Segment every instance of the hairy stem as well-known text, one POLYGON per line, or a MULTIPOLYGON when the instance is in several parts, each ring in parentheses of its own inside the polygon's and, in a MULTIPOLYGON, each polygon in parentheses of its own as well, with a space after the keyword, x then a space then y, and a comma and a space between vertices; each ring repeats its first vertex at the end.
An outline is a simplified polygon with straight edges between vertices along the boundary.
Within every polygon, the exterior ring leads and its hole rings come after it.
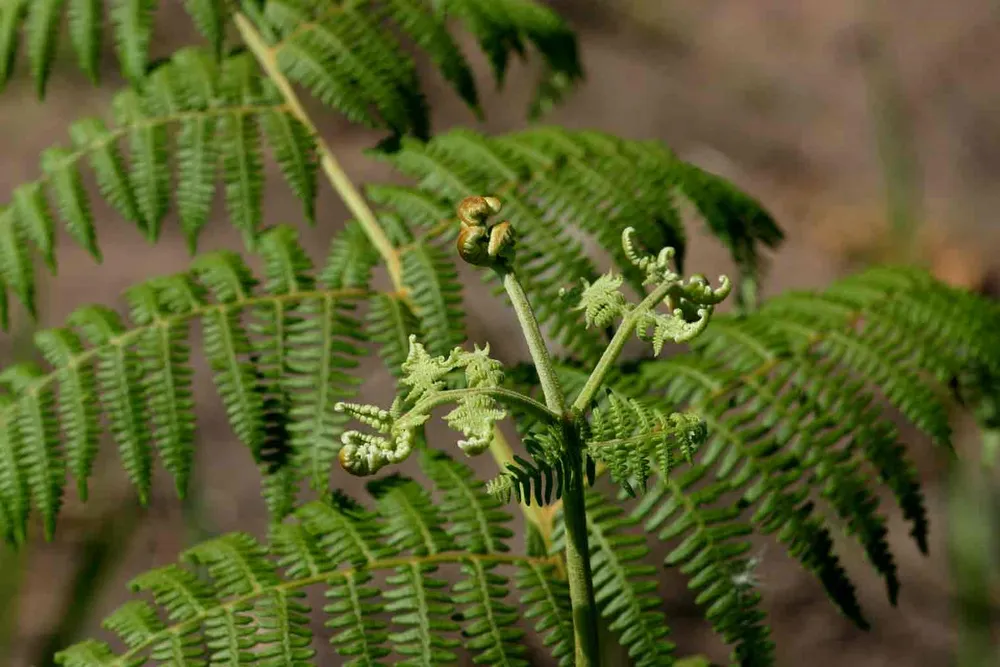
POLYGON ((668 283, 663 283, 657 287, 634 309, 623 318, 622 322, 572 406, 573 412, 582 413, 588 406, 619 358, 627 341, 634 331, 643 314, 656 307, 667 295, 672 285, 668 283))
POLYGON ((547 406, 552 412, 561 415, 565 412, 565 398, 553 368, 550 355, 527 297, 520 283, 513 272, 508 270, 498 270, 504 287, 512 303, 519 321, 540 381, 547 406))
POLYGON ((305 111, 290 83, 278 66, 274 52, 266 43, 251 21, 244 15, 236 13, 234 19, 242 39, 254 55, 268 77, 280 91, 291 112, 310 132, 315 138, 321 166, 328 179, 344 203, 357 220, 385 262, 394 287, 398 291, 404 291, 400 258, 398 254, 364 198, 347 175, 305 111))
POLYGON ((563 495, 563 512, 566 531, 565 549, 566 569, 570 592, 573 620, 576 667, 596 667, 599 663, 597 612, 589 554, 584 487, 583 447, 578 428, 571 415, 566 414, 565 398, 553 368, 550 355, 527 297, 515 274, 508 269, 497 269, 517 315, 538 374, 548 409, 562 416, 565 447, 564 456, 569 473, 563 495))
POLYGON ((565 455, 569 473, 563 495, 563 514, 566 533, 565 542, 565 552, 567 575, 570 592, 573 619, 576 667, 596 667, 600 662, 598 636, 597 609, 594 593, 588 538, 584 489, 584 471, 582 445, 578 430, 574 424, 567 422, 564 426, 567 451, 565 455))

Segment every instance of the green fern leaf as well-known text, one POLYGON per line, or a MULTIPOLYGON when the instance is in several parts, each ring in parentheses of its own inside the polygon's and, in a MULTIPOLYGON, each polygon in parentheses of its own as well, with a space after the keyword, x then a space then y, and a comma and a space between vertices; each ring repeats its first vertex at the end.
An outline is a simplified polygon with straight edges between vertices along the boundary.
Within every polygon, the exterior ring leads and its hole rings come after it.
POLYGON ((468 578, 453 587, 455 602, 461 607, 460 618, 466 623, 462 633, 467 639, 465 646, 478 653, 474 658, 474 663, 518 667, 527 667, 530 663, 523 658, 527 648, 521 643, 525 632, 513 626, 518 617, 517 610, 502 601, 508 596, 509 588, 507 577, 494 573, 495 563, 487 566, 477 559, 462 564, 462 571, 468 578))
POLYGON ((61 17, 60 11, 66 0, 37 0, 30 5, 26 33, 29 57, 32 71, 36 84, 36 94, 43 99, 47 80, 51 71, 55 53, 58 24, 61 17))
POLYGON ((114 665, 117 659, 107 644, 91 640, 87 640, 71 647, 61 653, 57 661, 58 663, 67 667, 104 667, 114 665))
POLYGON ((557 660, 560 667, 567 667, 573 663, 574 640, 572 613, 568 585, 557 576, 554 566, 545 566, 534 564, 519 565, 516 587, 521 591, 521 603, 528 606, 523 613, 525 618, 534 620, 535 630, 540 633, 545 632, 544 643, 549 647, 553 658, 557 660))
MULTIPOLYGON (((55 225, 40 183, 32 183, 21 186, 14 190, 13 197, 13 211, 16 217, 15 223, 20 226, 25 236, 30 239, 41 253, 50 271, 54 273, 56 269, 54 254, 54 229, 55 225)), ((9 221, 0 224, 11 224, 9 221)))
POLYGON ((68 24, 70 39, 76 53, 78 64, 91 81, 96 84, 99 80, 99 63, 102 22, 101 4, 100 0, 69 0, 68 13, 68 24))
POLYGON ((398 378, 401 374, 401 367, 408 355, 410 336, 419 333, 419 322, 406 303, 395 295, 387 294, 377 294, 370 300, 366 332, 370 339, 379 344, 379 354, 382 358, 387 369, 398 378))
POLYGON ((323 610, 332 617, 325 625, 336 633, 330 639, 340 655, 350 659, 344 664, 353 667, 377 667, 387 664, 379 661, 392 653, 385 645, 389 642, 388 624, 377 619, 385 612, 386 605, 378 599, 381 593, 379 589, 371 585, 372 578, 370 574, 352 572, 343 578, 343 584, 331 586, 326 595, 329 602, 323 610))
POLYGON ((139 213, 140 227, 151 241, 158 238, 160 225, 167 211, 169 187, 169 171, 167 160, 166 132, 162 125, 146 122, 147 116, 143 109, 143 101, 134 95, 120 94, 114 100, 116 123, 129 129, 129 143, 133 168, 131 176, 139 213))
POLYGON ((216 56, 221 55, 225 33, 226 6, 224 0, 185 0, 185 6, 199 32, 209 41, 216 56))
POLYGON ((70 471, 76 480, 79 495, 83 501, 88 497, 88 482, 97 451, 100 429, 98 418, 99 398, 93 364, 88 360, 79 360, 85 351, 78 336, 68 329, 59 328, 40 331, 35 335, 35 343, 47 361, 56 368, 59 385, 59 414, 70 471))
MULTIPOLYGON (((447 592, 445 582, 433 576, 437 566, 412 563, 400 567, 386 580, 393 588, 382 593, 387 601, 386 610, 392 614, 394 624, 404 627, 403 631, 389 634, 389 639, 398 653, 407 658, 398 664, 406 665, 431 664, 456 660, 453 650, 460 642, 451 636, 460 628, 452 619, 454 604, 447 592)), ((394 475, 368 484, 369 491, 377 498, 379 513, 386 521, 386 544, 394 549, 420 555, 439 553, 453 548, 453 541, 443 528, 442 521, 428 494, 412 481, 394 475)))
POLYGON ((102 261, 102 255, 96 244, 94 222, 80 175, 74 167, 70 152, 59 148, 50 148, 42 154, 42 168, 50 180, 54 196, 58 204, 59 211, 72 237, 98 262, 102 261))
POLYGON ((38 382, 42 374, 40 369, 32 364, 21 364, 6 368, 0 375, 0 380, 20 396, 16 405, 16 420, 12 425, 11 438, 15 441, 19 454, 20 463, 27 472, 26 479, 35 506, 42 514, 46 539, 51 539, 55 529, 55 520, 62 503, 65 469, 63 454, 58 437, 54 395, 50 388, 38 382))
POLYGON ((83 119, 70 126, 70 136, 77 151, 88 153, 90 161, 96 175, 101 194, 123 217, 129 220, 137 219, 139 214, 127 171, 117 148, 115 135, 111 133, 103 123, 96 119, 83 119))
POLYGON ((427 11, 426 5, 418 0, 387 0, 387 12, 398 25, 401 31, 409 37, 422 49, 427 52, 431 59, 462 99, 478 116, 482 117, 475 83, 471 70, 457 45, 447 30, 446 25, 439 16, 427 11))
POLYGON ((79 328, 90 344, 101 347, 97 356, 96 377, 104 408, 110 419, 110 429, 119 447, 124 466, 137 489, 141 504, 147 502, 151 484, 151 435, 146 423, 148 415, 142 392, 140 360, 130 341, 122 336, 126 329, 117 313, 104 307, 90 306, 78 310, 70 317, 70 323, 79 328))
MULTIPOLYGON (((254 451, 259 452, 264 431, 261 396, 255 389, 255 372, 245 357, 249 354, 251 345, 245 329, 239 320, 238 312, 220 309, 207 315, 203 321, 204 346, 217 387, 236 435, 254 451)), ((193 264, 193 271, 220 303, 231 303, 247 299, 256 282, 241 260, 233 253, 220 252, 203 256, 193 264)))
POLYGON ((9 80, 12 72, 19 43, 19 36, 21 23, 28 5, 28 0, 13 0, 0 6, 0 86, 5 86, 9 80))
MULTIPOLYGON (((153 643, 152 657, 162 660, 172 660, 182 665, 192 652, 184 646, 192 644, 189 631, 186 637, 181 634, 159 638, 166 634, 166 627, 157 615, 156 610, 146 603, 139 601, 130 601, 120 607, 108 617, 102 625, 121 637, 123 642, 131 649, 140 649, 148 643, 153 643)), ((206 620, 206 633, 211 633, 212 620, 206 620)), ((194 653, 191 657, 196 659, 200 653, 194 653)))
POLYGON ((511 515, 501 509, 501 503, 485 491, 485 484, 475 479, 469 467, 456 462, 446 454, 438 450, 426 449, 421 452, 420 463, 422 469, 438 488, 444 490, 444 497, 437 507, 443 515, 448 517, 451 524, 449 532, 460 548, 476 553, 486 554, 508 552, 509 548, 505 541, 514 535, 505 525, 512 520, 511 515))
POLYGON ((317 168, 314 138, 304 125, 288 113, 276 111, 268 111, 261 118, 261 124, 274 153, 276 160, 291 188, 302 204, 304 216, 309 223, 313 223, 315 219, 316 177, 317 168))
POLYGON ((30 250, 20 226, 15 224, 13 211, 6 209, 0 215, 3 220, 0 224, 0 275, 3 281, 15 294, 33 319, 36 315, 35 286, 35 275, 28 254, 30 250))
POLYGON ((365 289, 369 285, 372 270, 379 261, 379 257, 360 224, 351 220, 345 227, 342 232, 335 237, 331 244, 324 267, 319 276, 319 282, 330 289, 345 288, 365 289))
POLYGON ((456 269, 453 262, 443 249, 433 245, 418 242, 404 251, 402 258, 404 284, 410 289, 412 302, 428 344, 430 353, 434 356, 445 356, 464 339, 464 315, 461 303, 461 287, 456 269))
POLYGON ((752 545, 745 539, 752 531, 752 527, 737 520, 742 510, 739 506, 722 507, 714 505, 729 488, 726 483, 718 483, 694 490, 691 485, 703 477, 704 469, 696 468, 676 478, 664 477, 646 496, 632 514, 637 519, 647 518, 643 527, 650 532, 659 530, 659 539, 666 540, 685 538, 666 557, 666 565, 679 566, 682 573, 690 577, 689 586, 699 592, 696 602, 706 608, 706 617, 734 649, 732 659, 742 665, 769 665, 774 663, 774 649, 763 612, 758 606, 762 597, 754 588, 751 563, 745 556, 752 545))
POLYGON ((184 497, 191 465, 193 451, 190 446, 195 434, 193 389, 191 384, 192 372, 189 366, 190 348, 188 340, 190 322, 170 316, 188 313, 198 302, 194 285, 183 276, 158 283, 147 283, 134 287, 125 294, 130 304, 130 318, 136 325, 149 327, 137 342, 137 350, 153 439, 161 453, 165 468, 174 476, 177 493, 184 497))
POLYGON ((10 395, 0 395, 0 413, 3 419, 0 430, 0 504, 3 508, 4 527, 4 536, 11 543, 19 545, 25 542, 30 498, 30 492, 25 457, 26 452, 22 452, 22 446, 17 424, 18 416, 17 407, 10 395))
POLYGON ((115 0, 110 12, 111 20, 114 25, 117 51, 124 76, 133 81, 139 81, 145 77, 148 57, 148 50, 152 28, 152 14, 156 7, 156 0, 115 0))

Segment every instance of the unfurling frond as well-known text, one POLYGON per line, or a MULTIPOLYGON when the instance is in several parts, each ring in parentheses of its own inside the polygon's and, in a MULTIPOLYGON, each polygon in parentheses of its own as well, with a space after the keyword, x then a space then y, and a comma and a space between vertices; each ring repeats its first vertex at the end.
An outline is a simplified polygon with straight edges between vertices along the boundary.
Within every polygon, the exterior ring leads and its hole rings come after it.
POLYGON ((678 413, 666 414, 659 410, 649 407, 634 399, 625 398, 610 390, 606 409, 597 408, 593 411, 585 443, 587 452, 593 460, 607 467, 614 481, 620 484, 629 495, 636 496, 636 486, 644 490, 654 465, 660 475, 668 475, 678 463, 678 459, 689 462, 706 437, 706 425, 697 415, 678 413))
POLYGON ((713 290, 702 276, 694 276, 684 283, 679 275, 671 270, 669 264, 676 254, 673 248, 664 248, 656 257, 643 255, 636 248, 635 230, 629 226, 622 233, 622 245, 630 262, 644 274, 643 285, 654 285, 654 291, 638 305, 630 304, 621 292, 623 277, 610 271, 591 283, 584 279, 577 310, 583 310, 587 327, 607 328, 617 319, 632 318, 631 324, 640 340, 652 340, 655 355, 659 355, 665 341, 688 342, 706 329, 714 307, 728 296, 732 285, 726 276, 720 276, 720 287, 713 290), (671 310, 670 314, 658 313, 654 310, 661 302, 671 310))
MULTIPOLYGON (((466 437, 458 442, 458 447, 470 457, 483 453, 491 442, 493 425, 507 415, 497 398, 504 377, 501 364, 489 357, 489 346, 469 352, 456 347, 448 357, 433 357, 412 334, 409 340, 409 353, 401 368, 400 385, 409 389, 398 397, 389 411, 374 406, 345 403, 338 404, 337 409, 374 429, 376 433, 348 431, 342 435, 344 446, 340 451, 340 461, 344 468, 355 475, 370 475, 387 465, 401 462, 409 455, 416 435, 415 430, 429 419, 431 410, 446 403, 455 403, 456 407, 443 418, 450 426, 466 437), (456 371, 464 372, 464 389, 446 389, 449 376, 456 371)), ((517 400, 518 396, 512 392, 510 398, 517 400)))
MULTIPOLYGON (((49 368, 18 364, 5 369, 0 380, 11 393, 2 397, 0 420, 5 425, 0 443, 0 510, 7 538, 20 543, 25 535, 29 498, 43 516, 49 534, 62 501, 67 467, 84 499, 104 421, 118 447, 123 465, 144 501, 150 490, 153 453, 156 449, 182 495, 187 486, 196 434, 192 390, 191 327, 201 324, 204 352, 233 429, 269 475, 291 471, 323 489, 340 445, 343 417, 333 410, 335 403, 354 394, 358 382, 348 373, 364 350, 360 346, 360 327, 352 312, 363 291, 318 282, 292 228, 280 226, 262 233, 259 248, 264 264, 264 285, 260 285, 242 259, 226 251, 199 256, 189 272, 150 280, 128 289, 129 320, 99 305, 80 308, 69 318, 69 326, 40 331, 34 338, 49 368)), ((335 253, 320 276, 338 274, 330 266, 344 262, 335 253)), ((365 262, 365 252, 347 260, 365 262)))
MULTIPOLYGON (((748 197, 728 187, 707 188, 718 179, 684 163, 659 144, 627 141, 599 133, 542 128, 489 138, 467 130, 451 130, 427 142, 405 139, 398 151, 381 154, 403 172, 417 180, 416 188, 373 186, 367 190, 372 199, 426 230, 426 238, 453 240, 460 227, 453 222, 453 210, 471 193, 493 194, 503 201, 503 216, 518 234, 518 250, 512 266, 530 299, 540 324, 580 360, 595 362, 605 347, 601 329, 586 329, 578 313, 566 307, 561 290, 584 281, 591 285, 601 276, 584 251, 580 236, 591 237, 611 253, 617 271, 632 288, 641 288, 647 272, 633 264, 620 240, 626 227, 634 228, 633 252, 656 255, 665 247, 674 247, 679 270, 683 265, 686 235, 680 220, 680 201, 686 197, 702 215, 710 230, 725 243, 748 277, 758 271, 761 248, 776 246, 783 237, 768 215, 748 197), (721 213, 738 210, 748 225, 721 213)), ((651 329, 654 341, 657 335, 654 322, 643 330, 651 329)), ((661 327, 659 335, 666 338, 671 332, 661 327)))
POLYGON ((274 526, 267 546, 240 532, 202 543, 183 554, 183 562, 147 572, 132 580, 131 589, 152 594, 153 603, 130 600, 107 619, 104 626, 121 638, 125 648, 116 653, 107 643, 89 640, 61 652, 57 660, 64 665, 144 664, 148 660, 169 660, 179 665, 247 661, 278 665, 308 664, 315 653, 315 641, 309 622, 308 590, 324 589, 327 603, 323 606, 334 649, 352 665, 398 664, 392 653, 418 664, 455 661, 455 649, 464 645, 478 663, 524 665, 524 631, 517 627, 513 603, 523 599, 540 634, 545 632, 555 657, 564 657, 570 624, 568 590, 549 556, 515 556, 508 553, 510 514, 497 509, 497 501, 485 493, 468 468, 438 452, 427 452, 421 462, 450 513, 437 510, 428 491, 414 481, 392 476, 371 485, 378 512, 372 512, 338 493, 328 502, 312 502, 297 511, 293 520, 274 526), (443 567, 455 570, 454 585, 436 572, 443 567), (388 571, 388 584, 373 586, 372 578, 388 571))

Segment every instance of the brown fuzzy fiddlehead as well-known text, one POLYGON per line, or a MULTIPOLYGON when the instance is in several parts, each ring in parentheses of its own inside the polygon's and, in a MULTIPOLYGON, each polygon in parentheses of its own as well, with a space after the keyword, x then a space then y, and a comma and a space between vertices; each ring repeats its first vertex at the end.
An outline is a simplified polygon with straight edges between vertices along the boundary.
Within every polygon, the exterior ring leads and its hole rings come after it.
POLYGON ((500 200, 494 197, 472 196, 464 199, 458 206, 458 215, 461 227, 457 240, 457 251, 464 261, 477 266, 493 267, 498 270, 503 270, 508 267, 513 258, 515 235, 510 222, 505 221, 490 225, 487 220, 501 209, 500 200))

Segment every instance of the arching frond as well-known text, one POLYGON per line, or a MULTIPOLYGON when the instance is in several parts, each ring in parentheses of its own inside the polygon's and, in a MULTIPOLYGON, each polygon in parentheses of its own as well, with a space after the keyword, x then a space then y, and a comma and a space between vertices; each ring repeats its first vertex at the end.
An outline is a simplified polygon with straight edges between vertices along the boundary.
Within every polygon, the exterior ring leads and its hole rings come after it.
MULTIPOLYGON (((999 311, 983 300, 937 282, 924 273, 908 269, 875 269, 837 283, 823 294, 791 294, 768 301, 757 314, 742 318, 718 316, 688 355, 640 364, 648 389, 662 393, 671 405, 684 406, 705 418, 710 438, 696 458, 700 465, 678 480, 662 480, 663 490, 683 481, 685 487, 712 474, 719 480, 702 490, 669 498, 660 490, 645 499, 636 512, 651 527, 664 526, 663 537, 671 537, 702 515, 734 522, 733 531, 747 530, 732 508, 701 510, 692 504, 689 517, 665 521, 678 509, 677 498, 698 499, 698 494, 740 492, 739 506, 756 509, 750 522, 763 532, 774 533, 794 557, 817 576, 844 614, 863 627, 867 626, 853 589, 832 549, 828 512, 840 517, 845 530, 860 542, 874 568, 885 578, 889 599, 895 601, 899 584, 886 536, 886 520, 873 493, 878 478, 892 490, 921 549, 926 549, 927 516, 916 473, 908 459, 892 416, 876 398, 879 392, 933 440, 948 445, 947 407, 942 401, 944 384, 978 367, 981 372, 965 384, 966 396, 981 396, 982 388, 996 385, 997 353, 969 332, 985 332, 997 326, 999 311), (929 376, 938 378, 938 391, 928 381, 929 376), (817 502, 827 506, 831 512, 818 511, 817 502)), ((740 620, 737 607, 724 607, 724 613, 713 622, 740 649, 758 642, 752 637, 732 637, 733 627, 753 627, 740 620)), ((700 579, 692 569, 692 587, 701 588, 711 568, 700 579)), ((736 572, 745 566, 736 560, 736 572)))
POLYGON ((252 75, 254 66, 247 55, 231 58, 218 65, 198 51, 182 50, 150 76, 140 88, 119 93, 114 100, 115 118, 111 126, 97 119, 80 119, 69 129, 73 149, 51 148, 43 155, 41 180, 17 188, 11 205, 0 214, 0 240, 20 244, 16 256, 9 250, 4 257, 17 261, 5 266, 4 282, 33 312, 32 261, 28 240, 54 269, 55 210, 75 241, 99 259, 101 255, 88 194, 82 185, 84 162, 92 167, 102 198, 153 241, 158 237, 172 188, 182 228, 192 250, 210 214, 216 177, 221 173, 227 206, 234 224, 251 239, 259 232, 261 209, 261 128, 294 192, 302 198, 307 212, 311 212, 315 189, 314 147, 313 138, 287 111, 273 87, 252 75), (176 171, 176 189, 171 184, 171 161, 176 171), (128 168, 121 152, 126 146, 129 154, 128 168))
POLYGON ((23 540, 29 495, 43 516, 50 534, 60 506, 67 464, 84 498, 101 430, 99 423, 105 419, 125 467, 143 500, 150 489, 153 448, 158 450, 181 495, 185 491, 193 453, 195 433, 190 335, 192 323, 201 323, 203 349, 235 434, 246 444, 269 476, 281 472, 292 477, 269 481, 269 499, 278 516, 287 511, 294 481, 303 477, 325 490, 333 459, 339 450, 344 417, 333 409, 335 403, 353 394, 358 382, 349 372, 362 354, 360 325, 352 312, 363 289, 342 287, 342 276, 356 274, 367 260, 364 253, 345 258, 334 252, 318 280, 291 227, 278 226, 261 234, 260 254, 264 262, 263 286, 236 254, 222 251, 199 256, 189 272, 141 283, 128 291, 129 320, 102 306, 81 307, 69 319, 69 326, 40 331, 35 339, 50 368, 20 364, 5 369, 0 379, 10 391, 0 411, 5 437, 0 440, 0 498, 9 538, 23 540))
POLYGON ((155 603, 129 601, 106 620, 105 627, 121 637, 127 649, 116 655, 107 644, 89 640, 65 650, 58 658, 65 665, 139 665, 150 657, 187 666, 208 658, 212 662, 246 660, 285 665, 308 663, 316 648, 307 619, 310 609, 303 596, 309 589, 324 588, 333 646, 351 664, 423 664, 454 660, 460 644, 472 653, 477 663, 525 665, 523 631, 516 627, 508 575, 518 574, 518 595, 530 604, 538 630, 548 632, 555 656, 565 656, 569 604, 566 583, 559 579, 550 557, 511 556, 507 551, 509 513, 497 510, 497 502, 485 493, 468 468, 439 453, 428 452, 421 462, 448 506, 462 504, 464 513, 455 521, 433 506, 430 493, 415 482, 395 475, 370 485, 378 512, 367 510, 347 497, 335 493, 328 502, 313 501, 297 511, 293 520, 273 526, 268 546, 242 533, 229 534, 198 545, 183 554, 181 565, 171 565, 142 574, 130 584, 134 591, 151 592, 155 603), (457 567, 458 578, 454 586, 434 574, 442 567, 457 567), (389 588, 372 586, 373 574, 389 572, 389 588))
MULTIPOLYGON (((393 35, 398 32, 425 54, 466 103, 480 115, 477 88, 468 62, 454 40, 448 19, 454 17, 474 34, 490 61, 496 83, 502 84, 510 54, 525 55, 525 44, 531 42, 546 63, 532 108, 534 113, 556 101, 582 77, 575 36, 556 13, 534 0, 465 0, 449 2, 443 10, 421 0, 368 0, 346 3, 317 0, 269 0, 260 12, 255 3, 236 4, 217 0, 184 0, 183 6, 217 58, 225 50, 227 25, 236 11, 244 11, 266 37, 280 67, 286 75, 308 86, 318 97, 357 122, 423 135, 427 128, 427 114, 412 58, 393 35)), ((123 76, 137 84, 157 67, 150 64, 148 54, 159 0, 12 0, 0 6, 0 87, 12 76, 22 34, 37 93, 43 97, 54 64, 63 16, 67 17, 68 33, 79 67, 97 83, 106 15, 110 17, 111 33, 123 76)))

